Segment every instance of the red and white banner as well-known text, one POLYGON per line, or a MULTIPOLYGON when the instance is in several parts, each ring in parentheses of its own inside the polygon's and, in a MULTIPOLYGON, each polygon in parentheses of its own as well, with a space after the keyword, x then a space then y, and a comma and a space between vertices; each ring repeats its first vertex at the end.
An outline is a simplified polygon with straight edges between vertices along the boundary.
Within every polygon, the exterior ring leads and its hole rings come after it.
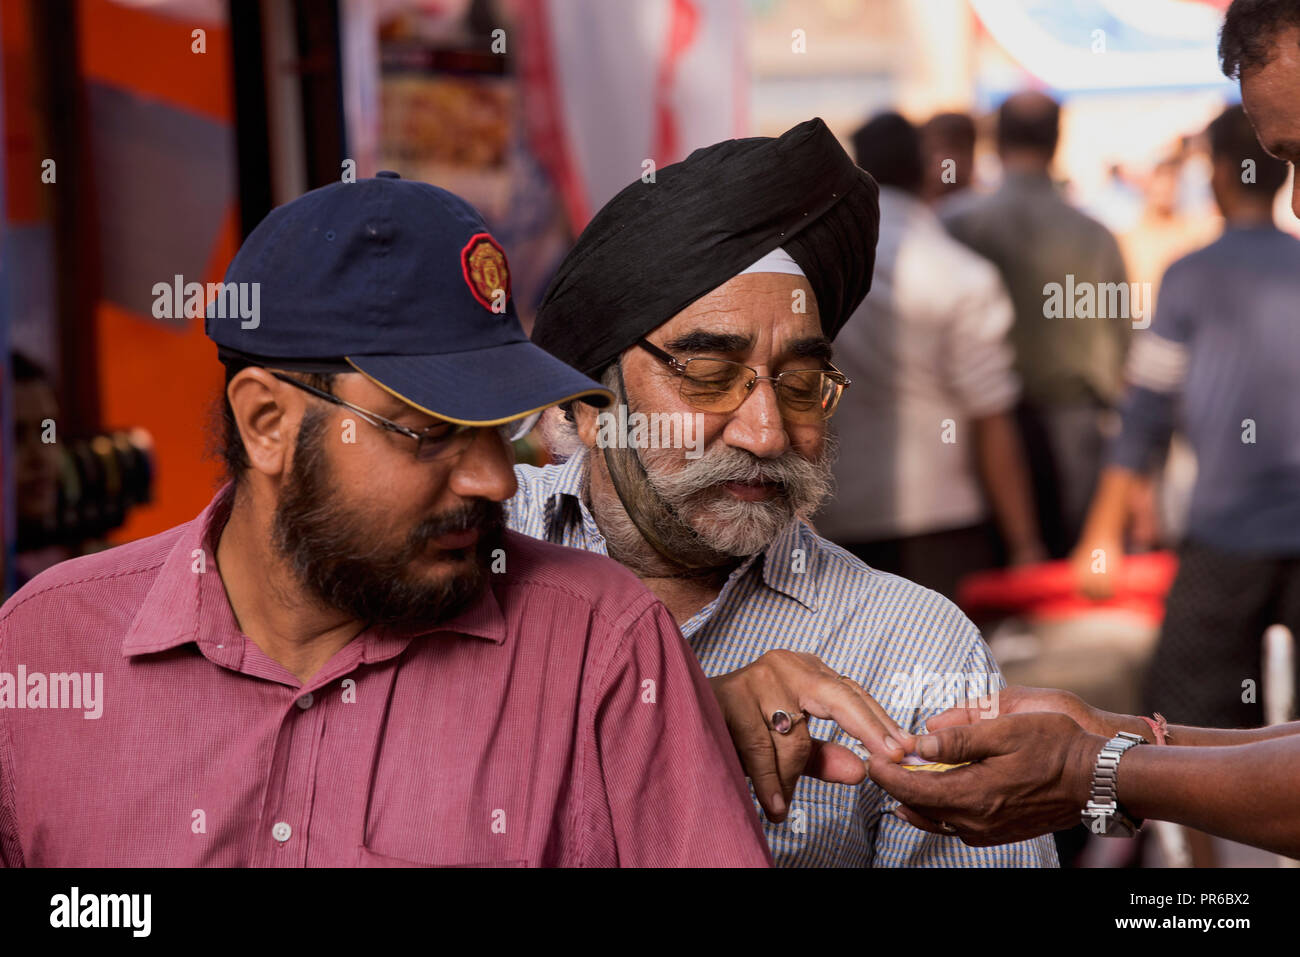
POLYGON ((635 3, 604 0, 520 0, 515 7, 524 34, 521 62, 526 119, 532 148, 549 170, 563 196, 567 214, 576 232, 616 192, 643 175, 650 159, 656 169, 684 158, 693 149, 749 133, 748 100, 749 73, 745 49, 744 0, 639 0, 635 3))

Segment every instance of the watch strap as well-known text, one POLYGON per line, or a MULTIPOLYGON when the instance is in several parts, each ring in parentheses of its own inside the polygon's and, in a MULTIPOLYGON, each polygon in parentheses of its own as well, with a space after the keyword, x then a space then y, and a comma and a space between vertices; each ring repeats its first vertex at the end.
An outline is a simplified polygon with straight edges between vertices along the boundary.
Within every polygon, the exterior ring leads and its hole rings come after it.
POLYGON ((1129 836, 1142 826, 1143 820, 1133 818, 1125 812, 1118 801, 1117 784, 1118 767, 1121 757, 1128 749, 1147 742, 1143 737, 1127 732, 1120 732, 1103 746, 1095 762, 1090 798, 1082 813, 1083 822, 1096 833, 1107 835, 1123 834, 1129 836))

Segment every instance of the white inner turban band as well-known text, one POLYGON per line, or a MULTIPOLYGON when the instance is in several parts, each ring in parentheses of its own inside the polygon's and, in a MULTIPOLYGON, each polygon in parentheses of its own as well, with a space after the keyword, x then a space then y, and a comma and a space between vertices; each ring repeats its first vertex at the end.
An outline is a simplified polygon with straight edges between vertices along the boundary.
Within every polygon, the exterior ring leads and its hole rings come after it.
POLYGON ((801 276, 806 278, 805 274, 799 266, 783 248, 779 247, 764 256, 747 268, 741 271, 740 275, 752 273, 776 273, 801 276))

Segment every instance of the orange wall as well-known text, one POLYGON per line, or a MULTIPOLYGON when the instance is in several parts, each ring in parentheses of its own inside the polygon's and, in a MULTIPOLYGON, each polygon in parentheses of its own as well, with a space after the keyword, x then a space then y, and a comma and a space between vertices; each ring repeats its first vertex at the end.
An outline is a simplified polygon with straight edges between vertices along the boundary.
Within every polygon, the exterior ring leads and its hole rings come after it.
MULTIPOLYGON (((210 410, 224 379, 213 347, 197 321, 180 332, 102 301, 96 313, 103 425, 108 428, 141 426, 153 434, 155 462, 154 504, 133 510, 126 525, 111 537, 119 542, 152 534, 192 518, 208 503, 219 476, 219 465, 208 459, 210 410)), ((82 68, 88 81, 106 83, 231 125, 232 121, 229 37, 224 27, 173 20, 99 0, 82 0, 79 7, 82 68), (191 31, 198 25, 206 30, 207 54, 191 53, 191 31)), ((219 228, 203 282, 219 280, 238 245, 237 210, 232 206, 219 228)), ((191 228, 211 228, 205 224, 191 224, 191 228)))

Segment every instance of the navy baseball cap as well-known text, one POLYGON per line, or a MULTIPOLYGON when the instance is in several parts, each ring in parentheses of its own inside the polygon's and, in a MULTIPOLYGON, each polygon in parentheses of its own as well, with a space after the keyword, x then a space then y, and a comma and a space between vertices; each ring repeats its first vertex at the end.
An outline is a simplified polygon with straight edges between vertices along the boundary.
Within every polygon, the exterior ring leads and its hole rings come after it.
POLYGON ((253 317, 227 306, 235 298, 219 295, 208 305, 205 329, 223 360, 290 369, 358 371, 389 393, 421 411, 459 424, 494 426, 576 398, 603 407, 613 399, 608 390, 530 342, 519 322, 510 293, 510 275, 504 252, 472 205, 446 190, 383 170, 374 178, 322 187, 274 210, 249 234, 225 273, 224 284, 258 284, 238 289, 242 304, 256 303, 253 317))

